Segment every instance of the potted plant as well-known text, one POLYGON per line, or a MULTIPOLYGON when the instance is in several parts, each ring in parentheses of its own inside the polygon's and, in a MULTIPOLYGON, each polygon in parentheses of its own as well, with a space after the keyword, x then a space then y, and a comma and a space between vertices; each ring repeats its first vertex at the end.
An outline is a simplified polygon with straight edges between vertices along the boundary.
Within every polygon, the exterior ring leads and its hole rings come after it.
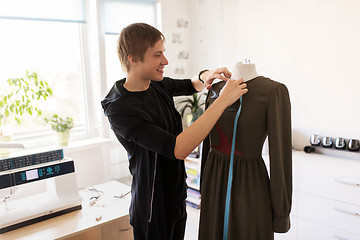
POLYGON ((73 118, 67 116, 65 117, 61 117, 57 114, 53 114, 50 118, 46 118, 44 119, 51 127, 57 134, 58 140, 60 146, 67 146, 69 142, 70 138, 70 131, 73 127, 74 123, 73 122, 73 118))
POLYGON ((184 116, 186 109, 190 108, 190 115, 189 113, 186 117, 186 121, 188 125, 189 125, 199 118, 202 114, 204 111, 202 107, 205 103, 201 101, 201 94, 194 93, 191 98, 188 98, 178 102, 177 105, 185 104, 179 110, 182 117, 184 117, 184 116))
POLYGON ((45 100, 52 95, 52 90, 49 86, 47 82, 40 80, 35 72, 30 73, 29 71, 26 71, 25 77, 21 78, 11 78, 6 80, 6 84, 2 85, 0 91, 0 142, 12 141, 12 134, 9 128, 10 125, 15 124, 20 125, 25 114, 32 116, 35 111, 39 117, 42 113, 41 110, 35 105, 36 101, 45 100))

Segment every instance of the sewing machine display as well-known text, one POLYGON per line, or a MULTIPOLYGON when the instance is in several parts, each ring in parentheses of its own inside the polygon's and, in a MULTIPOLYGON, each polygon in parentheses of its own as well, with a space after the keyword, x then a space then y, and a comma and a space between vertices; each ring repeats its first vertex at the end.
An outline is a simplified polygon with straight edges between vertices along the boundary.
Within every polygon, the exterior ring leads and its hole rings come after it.
POLYGON ((28 225, 53 217, 73 211, 81 209, 81 204, 82 200, 79 194, 76 179, 74 161, 68 158, 64 158, 62 149, 11 158, 0 159, 0 234, 28 225), (38 192, 38 185, 44 185, 45 181, 44 191, 38 192), (25 195, 21 191, 27 186, 27 191, 25 195))

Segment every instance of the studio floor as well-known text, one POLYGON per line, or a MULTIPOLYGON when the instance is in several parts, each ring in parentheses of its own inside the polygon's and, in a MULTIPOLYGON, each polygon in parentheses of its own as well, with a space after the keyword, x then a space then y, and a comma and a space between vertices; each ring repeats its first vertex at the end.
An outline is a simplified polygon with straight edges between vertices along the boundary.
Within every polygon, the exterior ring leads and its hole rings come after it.
POLYGON ((198 238, 198 230, 199 222, 200 210, 192 207, 191 206, 187 206, 187 212, 188 216, 187 221, 185 235, 185 240, 197 240, 198 238))

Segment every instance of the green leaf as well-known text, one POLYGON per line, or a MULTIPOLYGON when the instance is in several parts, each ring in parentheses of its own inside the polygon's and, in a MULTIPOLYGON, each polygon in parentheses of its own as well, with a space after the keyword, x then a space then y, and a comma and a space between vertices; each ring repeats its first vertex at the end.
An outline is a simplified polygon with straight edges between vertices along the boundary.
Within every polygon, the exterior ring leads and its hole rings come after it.
POLYGON ((20 125, 21 120, 17 117, 15 117, 15 119, 18 125, 20 125))
POLYGON ((177 104, 178 106, 181 104, 185 104, 185 105, 181 107, 179 111, 182 117, 184 117, 185 110, 189 108, 193 116, 193 121, 194 121, 199 117, 200 117, 203 112, 203 109, 200 107, 206 103, 202 102, 201 101, 201 95, 199 95, 196 93, 195 93, 190 98, 184 99, 178 102, 177 104))
POLYGON ((32 115, 35 109, 38 116, 42 114, 41 109, 37 109, 34 105, 36 101, 41 100, 45 100, 52 95, 52 91, 47 82, 42 80, 38 79, 38 75, 34 72, 30 73, 27 69, 26 73, 23 78, 10 78, 6 79, 7 87, 6 94, 0 96, 0 105, 1 107, 0 112, 2 121, 8 121, 5 118, 13 119, 19 124, 23 115, 26 114, 32 115))

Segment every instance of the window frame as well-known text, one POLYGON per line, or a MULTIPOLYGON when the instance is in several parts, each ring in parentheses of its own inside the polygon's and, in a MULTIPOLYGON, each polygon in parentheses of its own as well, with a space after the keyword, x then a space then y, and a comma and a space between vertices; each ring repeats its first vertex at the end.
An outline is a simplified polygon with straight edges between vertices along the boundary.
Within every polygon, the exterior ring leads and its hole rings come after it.
MULTIPOLYGON (((100 32, 96 31, 99 27, 100 22, 90 18, 92 18, 98 14, 93 11, 98 11, 95 6, 101 1, 99 0, 84 0, 85 21, 71 21, 78 24, 79 28, 79 34, 81 58, 81 64, 82 78, 84 89, 85 127, 74 127, 71 131, 71 141, 78 141, 93 138, 103 137, 101 129, 101 117, 102 111, 99 112, 100 108, 100 99, 101 91, 96 91, 96 84, 98 84, 95 79, 102 79, 99 75, 102 71, 100 64, 101 60, 100 58, 96 60, 89 60, 89 56, 95 55, 101 51, 101 44, 93 43, 88 42, 90 37, 101 36, 100 32), (90 69, 99 69, 93 71, 90 69), (95 106, 99 104, 99 108, 95 106), (96 30, 91 30, 91 28, 96 30)), ((13 141, 23 143, 28 148, 32 148, 43 147, 57 144, 56 136, 55 136, 54 131, 49 129, 50 130, 40 130, 34 133, 16 134, 13 135, 13 141)), ((3 19, 9 19, 21 21, 36 21, 59 22, 70 22, 65 20, 40 19, 32 18, 11 17, 5 18, 3 19)))
MULTIPOLYGON (((108 91, 108 83, 106 71, 106 55, 105 36, 115 34, 105 32, 105 22, 103 0, 84 0, 84 21, 76 21, 79 25, 80 41, 82 57, 82 64, 85 105, 85 128, 78 128, 75 126, 71 131, 70 147, 72 142, 97 138, 103 138, 112 139, 113 135, 109 125, 108 121, 104 115, 100 102, 104 98, 108 91)), ((53 146, 57 144, 56 136, 52 130, 40 131, 36 133, 20 135, 15 135, 13 141, 23 143, 28 148, 35 148, 53 146)), ((159 1, 151 0, 149 1, 139 0, 136 2, 142 2, 146 3, 153 2, 155 6, 155 11, 154 16, 155 20, 155 24, 161 28, 160 15, 161 14, 159 1)), ((40 19, 18 18, 16 20, 23 21, 31 20, 34 21, 60 21, 62 20, 40 19)))

